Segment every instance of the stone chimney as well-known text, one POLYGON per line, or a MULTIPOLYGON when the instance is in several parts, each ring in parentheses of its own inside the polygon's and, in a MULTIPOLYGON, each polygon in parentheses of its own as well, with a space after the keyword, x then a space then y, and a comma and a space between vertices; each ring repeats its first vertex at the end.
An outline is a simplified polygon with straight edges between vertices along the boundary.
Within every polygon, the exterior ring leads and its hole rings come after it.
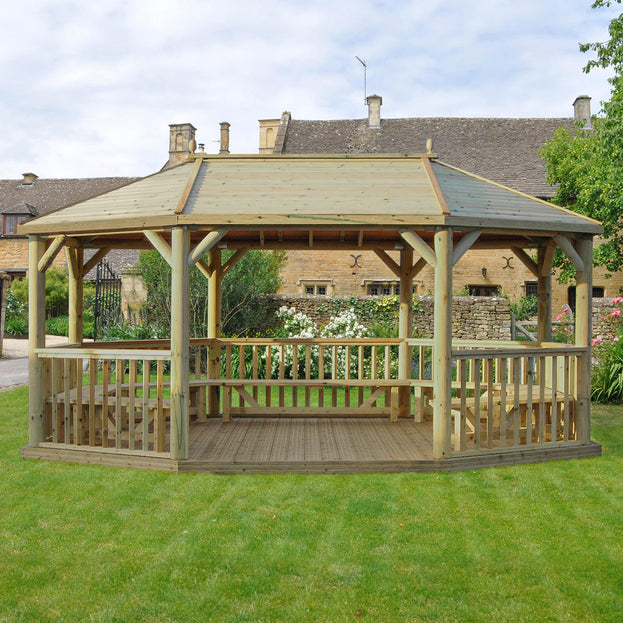
POLYGON ((574 110, 574 120, 576 123, 580 123, 584 122, 584 129, 592 129, 591 113, 590 106, 591 97, 587 95, 580 95, 575 100, 573 104, 574 110))
POLYGON ((382 97, 377 95, 372 95, 365 98, 368 106, 368 127, 375 129, 380 129, 381 125, 381 118, 380 111, 382 103, 382 97))
POLYGON ((22 185, 25 186, 33 185, 35 181, 38 177, 37 175, 31 172, 27 172, 29 173, 25 173, 21 174, 23 175, 22 185))
POLYGON ((259 129, 260 133, 259 146, 259 154, 270 154, 274 153, 275 143, 281 120, 282 119, 266 119, 262 120, 259 120, 259 129))
POLYGON ((182 124, 170 124, 169 159, 166 166, 168 167, 185 162, 186 158, 189 153, 194 153, 196 147, 195 136, 196 129, 191 123, 184 123, 182 124))
POLYGON ((219 154, 229 154, 229 133, 230 123, 226 122, 220 122, 220 149, 219 154))

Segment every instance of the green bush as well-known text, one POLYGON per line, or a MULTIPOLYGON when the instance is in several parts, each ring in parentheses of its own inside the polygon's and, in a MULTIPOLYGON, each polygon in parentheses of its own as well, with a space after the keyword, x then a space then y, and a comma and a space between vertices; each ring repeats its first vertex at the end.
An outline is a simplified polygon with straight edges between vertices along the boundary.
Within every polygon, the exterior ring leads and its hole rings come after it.
POLYGON ((528 320, 538 314, 538 296, 530 295, 520 298, 518 301, 510 303, 511 311, 515 316, 516 320, 521 321, 528 320))
POLYGON ((69 321, 68 316, 59 316, 46 319, 46 333, 50 335, 68 336, 69 328, 69 321))
POLYGON ((623 403, 623 343, 619 338, 615 338, 611 341, 600 340, 595 344, 594 353, 596 364, 593 369, 591 381, 591 392, 592 400, 597 403, 623 403))
POLYGON ((26 335, 28 331, 27 322, 23 319, 14 317, 5 319, 5 333, 9 335, 16 335, 14 336, 26 335))

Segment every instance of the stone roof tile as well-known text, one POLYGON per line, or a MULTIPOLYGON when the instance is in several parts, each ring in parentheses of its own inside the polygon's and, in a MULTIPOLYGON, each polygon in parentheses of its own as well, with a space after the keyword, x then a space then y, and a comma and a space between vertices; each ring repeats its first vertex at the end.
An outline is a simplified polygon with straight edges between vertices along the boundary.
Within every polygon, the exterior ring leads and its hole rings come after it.
POLYGON ((538 154, 539 148, 562 126, 572 131, 575 126, 572 118, 522 118, 399 118, 395 119, 382 119, 380 129, 369 129, 367 119, 326 121, 290 119, 281 153, 291 154, 332 153, 425 153, 427 139, 433 139, 433 149, 441 161, 537 197, 550 198, 555 190, 547 183, 545 167, 538 154))

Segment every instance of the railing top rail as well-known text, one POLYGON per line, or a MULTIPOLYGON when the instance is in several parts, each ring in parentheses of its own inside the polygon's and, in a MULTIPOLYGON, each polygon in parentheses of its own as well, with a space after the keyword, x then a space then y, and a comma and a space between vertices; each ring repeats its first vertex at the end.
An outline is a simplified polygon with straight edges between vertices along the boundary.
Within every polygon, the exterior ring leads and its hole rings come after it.
POLYGON ((215 343, 237 345, 306 345, 308 344, 315 345, 398 345, 403 341, 397 338, 289 338, 192 338, 190 344, 206 344, 215 343))
POLYGON ((108 349, 76 347, 55 347, 49 348, 35 349, 35 353, 42 358, 50 358, 73 359, 89 358, 137 360, 161 360, 165 361, 171 358, 171 350, 128 349, 120 349, 117 351, 112 351, 108 349))
POLYGON ((498 348, 453 350, 452 353, 452 358, 457 360, 466 359, 473 359, 527 357, 555 356, 578 355, 585 353, 588 347, 569 346, 555 347, 548 347, 537 347, 517 349, 496 349, 498 348))

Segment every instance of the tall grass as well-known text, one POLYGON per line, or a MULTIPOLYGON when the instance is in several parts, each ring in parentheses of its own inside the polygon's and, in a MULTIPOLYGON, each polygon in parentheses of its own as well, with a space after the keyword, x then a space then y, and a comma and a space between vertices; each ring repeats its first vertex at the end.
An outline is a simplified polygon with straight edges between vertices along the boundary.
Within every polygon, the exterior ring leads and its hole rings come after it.
POLYGON ((604 446, 603 458, 445 474, 347 475, 257 475, 163 474, 122 469, 19 460, 19 447, 27 441, 27 393, 24 388, 0 394, 0 621, 229 621, 623 621, 623 410, 612 407, 594 408, 594 439, 604 446))

